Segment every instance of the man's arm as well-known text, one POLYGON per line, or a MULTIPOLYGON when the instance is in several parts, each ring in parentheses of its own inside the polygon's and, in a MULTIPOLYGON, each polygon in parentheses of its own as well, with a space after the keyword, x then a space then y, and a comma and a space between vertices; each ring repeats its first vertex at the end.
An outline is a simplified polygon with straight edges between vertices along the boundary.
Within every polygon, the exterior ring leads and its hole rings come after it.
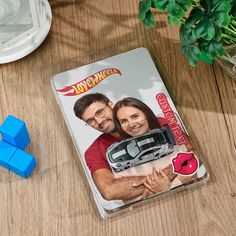
MULTIPOLYGON (((114 178, 114 176, 112 172, 108 169, 104 168, 105 169, 99 169, 94 172, 92 176, 95 184, 100 192, 104 199, 109 200, 129 200, 140 196, 145 197, 150 194, 150 193, 144 185, 145 184, 138 184, 140 185, 135 187, 136 183, 140 183, 141 179, 145 181, 146 177, 147 176, 134 176, 118 178, 114 178)), ((169 178, 171 182, 177 175, 173 172, 173 168, 171 164, 169 165, 163 169, 164 172, 169 178)))
MULTIPOLYGON (((151 188, 147 186, 151 184, 147 175, 147 178, 144 178, 139 181, 136 182, 132 185, 135 187, 139 187, 143 185, 149 189, 150 191, 151 192, 147 192, 147 188, 145 191, 145 195, 144 197, 151 195, 154 193, 161 192, 169 188, 168 183, 168 182, 172 182, 177 176, 178 175, 174 173, 173 170, 172 164, 170 164, 160 171, 162 172, 162 174, 158 176, 161 177, 162 178, 158 178, 156 175, 155 181, 156 183, 153 182, 151 183, 156 185, 156 190, 154 190, 151 188), (163 177, 164 175, 164 179, 163 177)), ((155 168, 154 170, 156 171, 155 168)))
POLYGON ((145 186, 143 185, 138 186, 140 187, 133 187, 133 184, 138 181, 146 177, 135 176, 125 177, 115 179, 113 173, 108 169, 103 168, 105 169, 99 169, 94 172, 92 176, 95 183, 97 187, 104 199, 109 200, 129 200, 142 195, 145 197, 145 186))

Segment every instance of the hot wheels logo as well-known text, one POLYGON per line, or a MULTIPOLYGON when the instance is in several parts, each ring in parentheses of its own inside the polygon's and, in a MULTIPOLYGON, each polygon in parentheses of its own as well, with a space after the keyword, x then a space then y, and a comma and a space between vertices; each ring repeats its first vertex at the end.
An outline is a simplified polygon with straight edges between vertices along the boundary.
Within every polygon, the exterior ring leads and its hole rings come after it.
POLYGON ((57 90, 58 92, 63 93, 64 96, 75 96, 83 93, 88 91, 89 90, 94 87, 103 80, 109 76, 114 74, 118 74, 121 75, 121 71, 115 68, 108 68, 95 73, 84 79, 72 85, 68 86, 65 87, 65 88, 57 90))

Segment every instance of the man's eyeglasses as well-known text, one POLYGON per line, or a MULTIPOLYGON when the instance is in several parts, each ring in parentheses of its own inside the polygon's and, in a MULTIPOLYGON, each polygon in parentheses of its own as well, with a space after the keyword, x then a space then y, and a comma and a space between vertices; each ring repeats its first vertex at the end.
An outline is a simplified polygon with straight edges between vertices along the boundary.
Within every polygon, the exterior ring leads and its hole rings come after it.
POLYGON ((97 120, 96 122, 95 117, 101 118, 105 117, 106 113, 105 108, 106 110, 106 106, 102 108, 101 108, 96 111, 94 116, 90 118, 86 121, 86 124, 90 126, 94 126, 97 124, 97 120))

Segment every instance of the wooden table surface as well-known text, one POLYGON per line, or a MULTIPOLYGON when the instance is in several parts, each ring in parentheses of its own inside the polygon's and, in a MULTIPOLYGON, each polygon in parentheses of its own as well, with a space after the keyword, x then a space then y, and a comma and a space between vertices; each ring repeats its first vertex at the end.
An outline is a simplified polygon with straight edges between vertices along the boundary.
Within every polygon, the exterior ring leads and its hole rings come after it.
MULTIPOLYGON (((1 123, 10 113, 26 121, 31 138, 31 142, 27 150, 37 158, 37 168, 28 179, 24 179, 1 167, 0 172, 0 203, 1 207, 0 224, 1 235, 115 235, 236 235, 236 121, 236 82, 225 73, 217 64, 211 65, 201 63, 193 69, 181 55, 178 37, 178 28, 167 25, 165 13, 157 16, 158 25, 156 29, 146 30, 138 18, 138 0, 123 1, 97 0, 50 0, 50 4, 52 8, 53 18, 52 27, 48 36, 41 46, 30 55, 16 62, 0 65, 0 105, 1 109, 0 118, 1 123), (78 56, 82 61, 83 55, 104 51, 104 56, 110 53, 109 49, 115 45, 124 50, 133 48, 148 43, 159 71, 195 144, 209 167, 211 176, 210 182, 205 185, 169 196, 162 200, 154 199, 139 208, 104 222, 100 218, 78 157, 60 110, 56 102, 50 87, 50 78, 54 69, 60 65, 62 70, 67 68, 67 60, 78 56)), ((90 55, 91 62, 96 58, 90 55)))

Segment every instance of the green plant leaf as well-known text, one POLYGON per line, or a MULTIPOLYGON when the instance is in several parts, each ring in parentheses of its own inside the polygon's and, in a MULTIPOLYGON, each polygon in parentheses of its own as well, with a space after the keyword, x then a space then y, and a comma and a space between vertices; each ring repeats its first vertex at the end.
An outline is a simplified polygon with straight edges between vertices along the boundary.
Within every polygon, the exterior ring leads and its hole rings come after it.
POLYGON ((139 2, 139 16, 142 21, 144 21, 144 20, 146 17, 147 12, 150 10, 151 6, 151 1, 153 0, 143 0, 139 2))
POLYGON ((202 38, 206 40, 210 40, 214 37, 215 33, 215 27, 212 21, 206 18, 205 19, 199 22, 193 30, 193 34, 198 40, 198 38, 202 38))
POLYGON ((177 0, 177 2, 183 5, 188 5, 189 6, 190 5, 191 7, 191 0, 177 0))
MULTIPOLYGON (((213 8, 220 4, 220 3, 222 0, 201 0, 200 3, 200 4, 205 10, 210 12, 213 8)), ((224 1, 226 0, 223 0, 224 1)))
POLYGON ((225 1, 223 0, 216 6, 212 12, 212 17, 215 22, 220 26, 222 27, 227 26, 230 22, 230 16, 227 14, 229 13, 231 8, 231 3, 230 5, 229 1, 225 1))
POLYGON ((205 19, 201 21, 200 21, 193 30, 193 33, 194 37, 198 39, 198 38, 202 38, 206 36, 207 34, 208 21, 209 20, 205 19))
POLYGON ((212 14, 212 17, 217 24, 221 27, 223 27, 227 26, 230 22, 230 16, 223 12, 216 12, 212 14))
POLYGON ((189 45, 193 44, 196 40, 197 39, 193 36, 191 28, 188 28, 184 26, 186 25, 182 24, 179 31, 180 38, 182 45, 189 45))
POLYGON ((155 26, 155 18, 153 13, 149 10, 146 14, 146 16, 144 20, 143 21, 144 25, 148 28, 151 28, 155 26))
POLYGON ((201 60, 209 64, 212 64, 214 60, 211 56, 207 54, 207 52, 203 50, 202 52, 201 50, 200 59, 201 60))
POLYGON ((189 18, 186 21, 186 27, 191 27, 193 30, 193 35, 198 39, 202 38, 206 40, 211 40, 215 37, 218 42, 221 37, 222 33, 218 30, 220 26, 221 27, 227 26, 230 22, 230 17, 228 14, 230 10, 231 6, 228 0, 207 0, 203 1, 204 0, 200 1, 202 8, 202 9, 198 8, 194 9, 190 12, 189 18), (215 36, 216 32, 218 34, 215 36))
POLYGON ((215 34, 214 38, 218 43, 222 38, 222 31, 220 27, 218 26, 216 26, 215 29, 215 34))
POLYGON ((191 8, 192 4, 192 1, 190 0, 177 0, 178 3, 183 7, 185 11, 187 11, 191 8))
POLYGON ((235 36, 236 36, 235 30, 236 24, 236 20, 234 16, 236 16, 236 0, 141 0, 139 6, 139 15, 144 24, 148 28, 155 26, 155 17, 150 8, 154 8, 159 12, 168 12, 168 24, 181 24, 179 32, 182 48, 183 55, 188 58, 189 63, 193 66, 197 66, 198 59, 211 64, 217 56, 222 56, 224 52, 222 43, 226 41, 229 42, 236 42, 235 36), (185 19, 187 11, 192 7, 188 17, 185 19))
POLYGON ((183 45, 182 47, 182 51, 183 55, 187 57, 190 64, 195 67, 196 66, 198 61, 200 57, 201 52, 200 49, 192 45, 183 45))
POLYGON ((147 15, 151 8, 155 8, 157 11, 162 12, 167 12, 168 14, 168 20, 169 24, 180 24, 187 11, 191 6, 191 0, 141 0, 139 4, 139 16, 141 20, 146 22, 145 25, 150 25, 147 27, 151 27, 150 20, 150 16, 149 19, 146 19, 147 15), (147 21, 149 22, 147 24, 146 20, 147 21))
POLYGON ((235 17, 236 15, 236 0, 233 0, 231 4, 231 8, 232 6, 230 13, 229 14, 235 17))
POLYGON ((168 24, 172 24, 179 25, 181 22, 181 18, 177 17, 174 17, 170 15, 168 15, 168 24))
POLYGON ((227 0, 219 0, 221 1, 217 0, 219 1, 214 0, 217 2, 215 6, 213 6, 213 12, 224 12, 228 13, 231 9, 231 5, 229 1, 227 0))
POLYGON ((152 0, 152 5, 157 11, 161 12, 165 12, 168 4, 168 0, 152 0))
POLYGON ((185 14, 185 12, 181 6, 175 1, 170 1, 167 7, 168 14, 169 14, 173 17, 183 17, 185 14))
POLYGON ((189 17, 186 19, 185 23, 185 27, 189 27, 190 28, 195 24, 196 24, 201 20, 203 20, 204 16, 203 12, 199 9, 198 8, 194 8, 190 13, 189 17))
POLYGON ((224 54, 224 49, 221 43, 214 40, 211 40, 205 48, 206 52, 214 58, 217 56, 223 56, 224 54))
POLYGON ((203 39, 208 40, 210 40, 214 37, 215 33, 215 28, 212 22, 210 21, 206 21, 207 27, 206 29, 207 33, 203 39))

